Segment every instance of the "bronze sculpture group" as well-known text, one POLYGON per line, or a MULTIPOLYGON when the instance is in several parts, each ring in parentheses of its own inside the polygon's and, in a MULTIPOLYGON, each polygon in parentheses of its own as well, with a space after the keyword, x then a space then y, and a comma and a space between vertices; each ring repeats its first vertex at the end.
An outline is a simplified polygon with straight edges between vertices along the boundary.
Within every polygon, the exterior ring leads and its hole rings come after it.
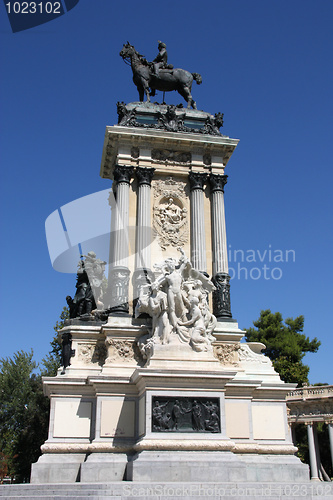
POLYGON ((152 432, 159 432, 167 431, 172 432, 211 432, 213 433, 220 432, 220 414, 219 405, 217 399, 210 400, 203 398, 197 398, 175 397, 153 397, 152 412, 152 432))

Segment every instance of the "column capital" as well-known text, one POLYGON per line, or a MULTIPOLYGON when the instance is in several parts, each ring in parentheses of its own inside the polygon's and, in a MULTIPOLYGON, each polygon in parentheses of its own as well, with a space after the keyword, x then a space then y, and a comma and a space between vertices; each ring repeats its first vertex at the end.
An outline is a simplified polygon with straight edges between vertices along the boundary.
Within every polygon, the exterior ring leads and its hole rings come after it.
POLYGON ((210 184, 211 190, 212 193, 217 191, 221 191, 224 192, 224 187, 227 182, 228 175, 223 175, 215 174, 211 173, 209 177, 210 184))
POLYGON ((189 176, 190 187, 190 191, 197 189, 203 190, 204 184, 207 178, 207 174, 206 173, 196 172, 190 171, 189 176))
POLYGON ((120 165, 116 165, 113 173, 114 179, 117 184, 121 183, 125 183, 130 184, 130 180, 133 174, 133 167, 126 166, 120 165))
POLYGON ((138 182, 138 186, 145 185, 151 186, 151 183, 155 169, 151 168, 137 167, 135 171, 138 182))

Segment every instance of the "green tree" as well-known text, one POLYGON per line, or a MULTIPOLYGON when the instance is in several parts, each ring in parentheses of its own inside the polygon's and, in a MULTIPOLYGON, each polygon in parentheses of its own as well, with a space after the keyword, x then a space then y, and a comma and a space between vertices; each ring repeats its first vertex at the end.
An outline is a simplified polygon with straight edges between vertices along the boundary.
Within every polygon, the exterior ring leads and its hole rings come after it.
POLYGON ((282 316, 279 312, 273 313, 269 310, 262 310, 259 319, 253 323, 255 327, 246 329, 245 339, 249 342, 262 342, 266 347, 263 353, 267 355, 272 361, 274 368, 285 382, 296 383, 300 386, 308 382, 309 367, 301 362, 307 352, 317 352, 321 343, 315 337, 312 341, 306 335, 302 333, 304 328, 304 317, 288 318, 283 322, 282 316))
POLYGON ((37 365, 33 359, 33 352, 18 351, 13 357, 0 359, 0 448, 6 459, 7 474, 20 482, 29 480, 31 463, 36 461, 40 454, 40 447, 47 437, 49 402, 43 394, 41 377, 36 371, 37 365))
POLYGON ((0 478, 7 474, 18 482, 29 481, 31 468, 31 464, 37 461, 41 453, 40 446, 47 440, 49 416, 49 399, 43 395, 42 376, 55 376, 61 362, 61 340, 58 332, 64 325, 65 320, 69 317, 68 307, 64 307, 54 328, 55 334, 51 342, 51 350, 42 361, 43 366, 40 374, 37 363, 33 359, 33 352, 18 351, 13 357, 0 359, 0 478))
POLYGON ((58 332, 65 326, 65 322, 69 317, 69 309, 65 306, 62 311, 58 320, 53 328, 55 332, 55 334, 51 342, 51 350, 42 361, 43 368, 42 371, 42 376, 56 376, 58 368, 61 366, 61 352, 62 348, 61 341, 61 336, 58 332))

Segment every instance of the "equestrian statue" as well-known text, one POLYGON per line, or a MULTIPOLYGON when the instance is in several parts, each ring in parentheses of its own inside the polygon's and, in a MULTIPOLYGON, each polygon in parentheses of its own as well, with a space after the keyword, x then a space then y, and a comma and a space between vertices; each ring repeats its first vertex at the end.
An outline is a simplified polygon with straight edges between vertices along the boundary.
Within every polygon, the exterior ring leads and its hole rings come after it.
POLYGON ((147 102, 150 102, 150 96, 154 96, 156 90, 161 91, 172 91, 176 90, 185 100, 188 104, 186 107, 196 109, 196 104, 191 95, 191 91, 193 80, 198 84, 202 84, 202 78, 200 74, 196 73, 191 73, 180 68, 173 68, 173 66, 167 64, 167 53, 165 44, 159 41, 158 48, 159 52, 156 58, 152 62, 148 62, 145 57, 136 51, 135 47, 128 42, 124 44, 120 54, 124 61, 129 61, 133 72, 133 81, 138 89, 140 101, 143 102, 145 93, 147 97, 147 102))

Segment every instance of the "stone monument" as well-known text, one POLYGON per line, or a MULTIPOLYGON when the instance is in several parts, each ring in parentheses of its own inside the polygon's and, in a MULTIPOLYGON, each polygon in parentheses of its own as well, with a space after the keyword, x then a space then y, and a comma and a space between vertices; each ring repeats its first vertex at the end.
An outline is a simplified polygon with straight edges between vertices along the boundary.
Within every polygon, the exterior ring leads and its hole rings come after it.
POLYGON ((71 318, 61 332, 63 340, 63 366, 56 377, 44 378, 45 393, 51 398, 49 436, 42 448, 43 454, 32 469, 32 483, 134 481, 289 481, 296 482, 308 480, 308 469, 296 456, 287 422, 285 396, 295 385, 282 382, 268 358, 262 354, 264 344, 240 342, 244 335, 231 313, 224 203, 224 191, 227 180, 225 169, 239 141, 220 133, 224 115, 198 111, 190 91, 193 80, 201 81, 200 75, 167 66, 165 45, 160 41, 159 56, 151 64, 129 44, 125 44, 120 54, 131 62, 135 83, 139 89, 140 102, 118 103, 118 124, 106 127, 100 175, 111 182, 116 202, 112 210, 108 279, 104 278, 105 264, 92 251, 79 262, 75 298, 67 297, 71 318), (192 108, 148 102, 156 90, 170 91, 176 88, 192 108))

